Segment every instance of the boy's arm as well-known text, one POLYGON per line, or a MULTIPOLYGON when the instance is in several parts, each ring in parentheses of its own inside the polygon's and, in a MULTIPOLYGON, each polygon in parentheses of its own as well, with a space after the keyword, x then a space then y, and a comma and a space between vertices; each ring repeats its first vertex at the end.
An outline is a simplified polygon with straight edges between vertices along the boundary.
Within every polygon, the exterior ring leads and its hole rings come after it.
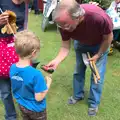
POLYGON ((39 93, 35 93, 35 100, 39 102, 40 101, 42 101, 45 97, 48 91, 47 89, 46 91, 39 93))
POLYGON ((48 89, 44 91, 39 93, 35 93, 35 97, 36 101, 40 101, 43 100, 48 92, 49 89, 52 82, 52 80, 50 76, 46 76, 47 86, 48 89))

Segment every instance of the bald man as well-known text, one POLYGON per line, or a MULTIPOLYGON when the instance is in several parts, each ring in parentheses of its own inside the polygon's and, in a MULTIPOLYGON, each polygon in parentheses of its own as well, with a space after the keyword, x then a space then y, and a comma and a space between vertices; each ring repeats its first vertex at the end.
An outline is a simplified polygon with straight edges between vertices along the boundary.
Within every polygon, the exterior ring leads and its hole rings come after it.
POLYGON ((93 116, 95 116, 98 110, 98 106, 99 106, 102 93, 102 90, 104 81, 104 77, 106 68, 108 51, 110 45, 113 38, 112 28, 113 30, 113 28, 111 19, 108 16, 102 9, 97 6, 90 4, 83 4, 79 5, 76 1, 70 0, 68 5, 67 0, 63 0, 57 7, 54 11, 53 14, 53 18, 60 30, 61 36, 62 38, 60 51, 59 52, 55 59, 54 59, 47 65, 49 68, 56 69, 59 64, 67 57, 70 49, 70 47, 71 37, 74 41, 74 46, 76 54, 76 65, 75 70, 73 76, 73 96, 70 97, 68 101, 69 104, 74 104, 83 99, 84 99, 84 93, 85 75, 86 67, 83 61, 82 57, 82 53, 85 53, 90 52, 91 56, 93 57, 89 60, 91 61, 95 61, 100 75, 100 79, 97 84, 95 84, 93 79, 93 75, 91 75, 90 89, 88 101, 88 115, 93 116))

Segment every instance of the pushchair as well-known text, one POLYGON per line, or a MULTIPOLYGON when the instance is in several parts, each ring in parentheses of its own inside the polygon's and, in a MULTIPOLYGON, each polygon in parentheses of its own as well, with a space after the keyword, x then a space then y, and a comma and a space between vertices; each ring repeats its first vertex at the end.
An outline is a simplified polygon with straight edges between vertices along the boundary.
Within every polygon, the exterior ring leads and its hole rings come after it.
POLYGON ((55 24, 54 23, 52 20, 52 13, 53 11, 56 7, 59 1, 57 0, 43 0, 44 6, 43 14, 43 18, 41 27, 43 32, 45 32, 47 27, 49 23, 51 24, 55 24))

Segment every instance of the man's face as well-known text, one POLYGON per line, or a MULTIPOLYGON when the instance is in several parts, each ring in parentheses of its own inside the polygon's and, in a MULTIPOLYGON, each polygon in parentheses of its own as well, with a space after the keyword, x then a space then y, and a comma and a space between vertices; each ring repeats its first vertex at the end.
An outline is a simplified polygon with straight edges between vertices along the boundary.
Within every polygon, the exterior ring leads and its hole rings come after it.
POLYGON ((23 2, 29 3, 31 1, 29 0, 17 0, 17 1, 21 2, 25 1, 23 2))
POLYGON ((119 3, 120 1, 120 0, 115 0, 116 3, 119 3))
POLYGON ((25 1, 27 0, 11 0, 16 3, 16 1, 19 5, 20 4, 25 1))
POLYGON ((65 11, 64 14, 63 12, 57 20, 56 19, 57 25, 57 26, 61 28, 70 32, 71 32, 76 29, 76 28, 79 23, 79 18, 73 20, 69 15, 69 13, 68 15, 65 11))

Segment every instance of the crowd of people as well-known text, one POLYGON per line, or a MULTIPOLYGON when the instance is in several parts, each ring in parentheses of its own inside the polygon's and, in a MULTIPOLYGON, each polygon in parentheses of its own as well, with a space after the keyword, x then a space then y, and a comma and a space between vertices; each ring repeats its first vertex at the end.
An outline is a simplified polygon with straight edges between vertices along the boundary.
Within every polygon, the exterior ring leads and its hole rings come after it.
MULTIPOLYGON (((38 37, 33 33, 27 30, 26 29, 28 17, 26 4, 29 4, 30 0, 0 0, 0 95, 5 108, 5 120, 17 120, 17 116, 12 96, 16 99, 22 114, 23 120, 47 120, 46 107, 46 95, 50 87, 52 80, 52 75, 48 73, 45 79, 40 71, 33 67, 33 62, 37 57, 40 50, 40 41, 38 37), (9 25, 9 21, 10 17, 6 10, 12 10, 16 15, 17 33, 15 34, 2 33, 1 30, 5 25, 9 25), (10 92, 12 88, 12 93, 10 92)), ((73 95, 68 98, 68 104, 74 104, 84 99, 84 90, 85 78, 86 66, 83 61, 82 54, 89 52, 92 57, 87 61, 94 61, 98 69, 100 75, 100 79, 96 85, 93 79, 95 78, 91 74, 91 82, 88 100, 88 116, 94 116, 97 114, 101 99, 104 82, 104 78, 106 71, 107 58, 111 44, 117 32, 117 41, 119 37, 119 30, 113 31, 113 25, 111 19, 104 10, 97 5, 89 4, 78 4, 83 1, 78 0, 77 2, 74 0, 62 0, 57 6, 54 10, 52 14, 53 20, 57 25, 59 29, 62 40, 61 41, 61 47, 57 56, 45 66, 49 69, 57 70, 56 69, 58 66, 68 56, 70 49, 71 41, 71 37, 74 42, 74 48, 76 55, 76 63, 75 70, 73 74, 73 95), (115 32, 114 36, 113 32, 115 32)), ((37 0, 34 0, 34 4, 35 14, 39 14, 37 0)), ((115 0, 116 5, 119 4, 120 0, 115 0)))

